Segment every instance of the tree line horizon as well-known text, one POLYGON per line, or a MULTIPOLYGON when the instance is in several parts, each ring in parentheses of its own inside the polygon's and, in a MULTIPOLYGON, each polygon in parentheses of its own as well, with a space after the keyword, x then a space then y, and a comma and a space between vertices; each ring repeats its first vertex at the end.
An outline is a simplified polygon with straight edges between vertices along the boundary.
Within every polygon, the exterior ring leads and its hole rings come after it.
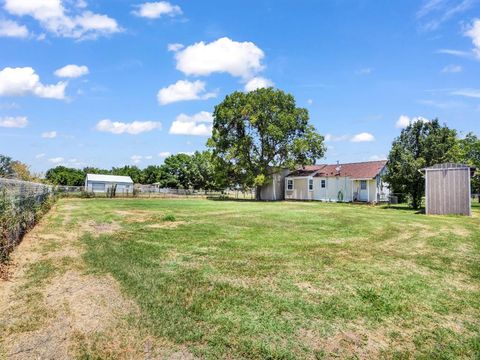
MULTIPOLYGON (((20 179, 43 181, 56 185, 83 186, 87 173, 131 176, 134 183, 157 184, 162 187, 187 189, 220 190, 228 188, 256 189, 256 198, 261 201, 259 188, 271 181, 272 169, 285 168, 293 169, 298 166, 311 165, 324 157, 326 152, 325 139, 310 123, 308 109, 297 107, 293 96, 275 88, 262 88, 247 93, 238 91, 226 96, 214 109, 212 135, 206 142, 208 150, 198 151, 191 155, 181 153, 167 157, 162 165, 150 165, 142 169, 134 165, 104 169, 88 166, 82 169, 71 168, 60 165, 47 170, 44 181, 31 173, 28 166, 7 156, 0 155, 0 176, 15 176, 20 179)), ((424 180, 419 170, 439 163, 450 162, 459 162, 480 168, 480 140, 472 131, 461 139, 456 131, 435 119, 428 121, 416 121, 409 124, 393 142, 387 160, 387 173, 384 177, 392 192, 404 194, 412 208, 419 208, 424 194, 424 180)), ((480 174, 472 179, 472 193, 480 193, 480 174)))

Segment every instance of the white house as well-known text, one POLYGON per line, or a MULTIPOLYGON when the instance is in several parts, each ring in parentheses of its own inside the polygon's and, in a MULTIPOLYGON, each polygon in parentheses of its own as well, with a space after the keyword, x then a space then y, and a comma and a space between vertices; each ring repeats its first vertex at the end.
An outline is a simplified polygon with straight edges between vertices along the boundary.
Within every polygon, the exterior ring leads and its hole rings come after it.
POLYGON ((374 203, 388 200, 389 191, 387 186, 382 180, 382 176, 386 170, 386 165, 387 161, 372 161, 365 162, 329 165, 318 165, 306 166, 291 173, 285 177, 285 199, 296 200, 307 200, 338 201, 349 202, 353 201, 374 203))
POLYGON ((116 184, 116 193, 133 193, 133 182, 130 176, 105 175, 103 174, 87 174, 85 181, 85 191, 91 192, 102 193, 106 192, 108 188, 113 188, 116 184))

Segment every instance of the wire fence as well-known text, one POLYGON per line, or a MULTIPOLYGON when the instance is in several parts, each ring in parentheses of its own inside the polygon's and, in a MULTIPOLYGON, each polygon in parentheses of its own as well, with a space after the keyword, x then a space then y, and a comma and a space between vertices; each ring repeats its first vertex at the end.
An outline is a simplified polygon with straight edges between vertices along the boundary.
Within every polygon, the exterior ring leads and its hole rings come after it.
POLYGON ((40 217, 49 207, 51 203, 51 199, 54 194, 54 188, 48 185, 30 182, 0 178, 0 263, 4 262, 15 246, 19 243, 26 232, 33 227, 40 217))

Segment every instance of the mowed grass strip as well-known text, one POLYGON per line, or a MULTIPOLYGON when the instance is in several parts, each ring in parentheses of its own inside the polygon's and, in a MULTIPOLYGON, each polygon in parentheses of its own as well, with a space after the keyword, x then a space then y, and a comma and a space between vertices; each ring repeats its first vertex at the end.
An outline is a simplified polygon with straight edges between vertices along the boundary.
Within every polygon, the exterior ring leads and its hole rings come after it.
POLYGON ((343 358, 357 357, 422 358, 474 358, 480 356, 480 208, 476 207, 472 218, 450 216, 428 217, 402 207, 394 208, 308 202, 285 202, 269 203, 197 200, 122 200, 97 199, 76 201, 75 221, 122 225, 114 234, 91 234, 84 237, 87 248, 85 259, 93 272, 112 274, 141 308, 141 319, 135 319, 152 334, 186 346, 195 355, 205 358, 319 358, 335 356, 343 358))

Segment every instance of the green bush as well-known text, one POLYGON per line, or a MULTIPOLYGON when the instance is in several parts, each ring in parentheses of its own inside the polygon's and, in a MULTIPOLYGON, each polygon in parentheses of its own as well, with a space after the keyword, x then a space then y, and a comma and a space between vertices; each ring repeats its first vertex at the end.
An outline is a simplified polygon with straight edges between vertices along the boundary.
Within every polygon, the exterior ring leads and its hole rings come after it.
POLYGON ((176 219, 176 217, 172 214, 166 214, 163 218, 164 221, 175 221, 176 219))

